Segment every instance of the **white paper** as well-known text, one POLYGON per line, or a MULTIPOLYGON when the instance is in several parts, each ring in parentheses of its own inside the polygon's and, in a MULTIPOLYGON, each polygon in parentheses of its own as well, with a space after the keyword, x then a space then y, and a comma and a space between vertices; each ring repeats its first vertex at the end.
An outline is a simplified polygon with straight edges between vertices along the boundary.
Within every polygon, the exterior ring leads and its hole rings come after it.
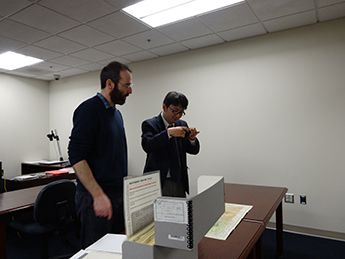
POLYGON ((89 246, 86 250, 87 251, 92 252, 90 251, 102 252, 113 253, 122 254, 122 243, 127 239, 127 235, 113 234, 107 234, 93 244, 89 246))
POLYGON ((126 233, 128 237, 132 236, 135 233, 144 227, 153 222, 153 206, 154 202, 157 198, 161 196, 161 192, 160 177, 159 171, 157 171, 152 173, 143 175, 144 176, 129 177, 124 180, 124 199, 125 221, 126 233))
POLYGON ((82 249, 83 250, 81 250, 70 258, 71 259, 83 259, 87 256, 89 252, 82 249))
POLYGON ((122 259, 122 255, 118 254, 114 254, 98 252, 90 252, 89 254, 82 258, 79 259, 122 259))
POLYGON ((154 205, 155 217, 155 221, 170 222, 176 223, 187 224, 188 222, 188 212, 186 200, 176 200, 160 198, 154 205))
POLYGON ((225 203, 225 212, 209 231, 205 236, 205 237, 217 239, 222 240, 226 240, 229 235, 233 231, 243 218, 253 206, 247 205, 241 205, 237 204, 225 203))

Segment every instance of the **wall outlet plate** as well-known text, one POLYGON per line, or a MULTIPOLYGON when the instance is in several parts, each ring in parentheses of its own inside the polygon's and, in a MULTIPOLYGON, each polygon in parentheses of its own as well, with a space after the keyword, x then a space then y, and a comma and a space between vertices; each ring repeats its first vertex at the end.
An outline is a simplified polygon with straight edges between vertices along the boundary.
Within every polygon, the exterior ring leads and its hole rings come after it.
POLYGON ((300 195, 300 204, 305 205, 307 204, 306 199, 306 195, 300 195))
POLYGON ((294 194, 288 193, 286 193, 284 199, 285 203, 294 203, 294 194))

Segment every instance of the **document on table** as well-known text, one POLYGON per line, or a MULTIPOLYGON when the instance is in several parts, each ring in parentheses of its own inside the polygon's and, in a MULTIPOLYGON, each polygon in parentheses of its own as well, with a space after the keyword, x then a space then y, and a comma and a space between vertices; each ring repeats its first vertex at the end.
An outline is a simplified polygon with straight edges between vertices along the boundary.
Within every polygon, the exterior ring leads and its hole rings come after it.
POLYGON ((153 205, 156 198, 161 197, 161 190, 160 177, 159 170, 151 173, 140 176, 132 177, 127 177, 124 181, 124 199, 125 221, 126 233, 127 237, 129 237, 152 222, 154 221, 153 214, 153 205))
POLYGON ((229 235, 236 227, 240 222, 244 216, 248 213, 253 206, 247 205, 242 205, 229 203, 225 203, 225 212, 209 231, 205 236, 205 237, 217 239, 222 240, 226 240, 229 235))
POLYGON ((114 254, 98 252, 90 252, 89 254, 82 258, 85 259, 122 259, 122 255, 120 254, 114 254))
POLYGON ((122 254, 122 243, 127 239, 127 235, 115 234, 106 234, 100 239, 85 249, 88 251, 100 252, 113 253, 122 254))
POLYGON ((80 250, 79 252, 69 259, 122 259, 122 255, 120 254, 105 253, 99 252, 90 251, 80 250))
POLYGON ((69 259, 95 259, 93 258, 102 259, 121 259, 122 257, 122 243, 127 239, 127 235, 115 234, 106 234, 100 239, 88 247, 87 246, 86 250, 81 250, 76 254, 72 257, 69 259))

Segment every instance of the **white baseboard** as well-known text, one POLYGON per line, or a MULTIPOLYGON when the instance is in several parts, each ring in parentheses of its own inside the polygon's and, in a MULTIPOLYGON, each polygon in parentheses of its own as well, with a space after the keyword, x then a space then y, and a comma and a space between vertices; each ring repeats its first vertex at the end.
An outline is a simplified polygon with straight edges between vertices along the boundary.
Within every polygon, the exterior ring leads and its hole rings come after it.
MULTIPOLYGON (((309 228, 284 224, 283 226, 283 230, 287 232, 289 232, 307 235, 337 240, 340 241, 345 241, 345 233, 343 233, 331 231, 316 229, 309 228)), ((275 229, 276 225, 275 222, 269 222, 267 226, 267 228, 271 228, 275 229)))

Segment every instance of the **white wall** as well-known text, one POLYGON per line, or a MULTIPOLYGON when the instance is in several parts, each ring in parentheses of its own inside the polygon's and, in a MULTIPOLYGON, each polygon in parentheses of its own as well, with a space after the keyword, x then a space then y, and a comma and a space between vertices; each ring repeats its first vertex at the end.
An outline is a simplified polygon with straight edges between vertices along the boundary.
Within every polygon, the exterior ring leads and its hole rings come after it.
POLYGON ((0 74, 0 159, 3 163, 3 169, 7 178, 13 177, 21 174, 21 163, 25 161, 29 161, 45 159, 49 159, 49 149, 50 141, 46 136, 49 132, 49 83, 44 81, 0 74))
MULTIPOLYGON (((344 233, 345 227, 343 223, 345 212, 343 204, 345 175, 345 130, 345 85, 345 36, 344 31, 345 19, 334 21, 225 44, 132 64, 134 88, 125 105, 120 107, 124 117, 129 149, 129 173, 136 175, 141 174, 144 165, 145 155, 140 146, 141 122, 145 119, 156 115, 160 112, 163 98, 168 91, 175 90, 186 94, 190 102, 185 118, 191 126, 196 126, 200 131, 201 153, 196 156, 189 156, 191 188, 194 192, 197 177, 203 174, 224 175, 227 182, 287 187, 296 197, 296 204, 284 204, 284 223, 304 227, 344 233), (299 194, 307 194, 307 205, 299 205, 299 194)), ((50 83, 50 109, 51 127, 57 127, 63 136, 63 145, 66 150, 71 126, 71 118, 74 108, 83 100, 95 94, 99 89, 98 72, 50 83)))
MULTIPOLYGON (((156 115, 160 112, 163 98, 168 91, 175 90, 186 94, 190 102, 185 118, 191 126, 196 126, 200 131, 201 150, 199 155, 189 157, 191 187, 194 192, 197 177, 203 174, 224 175, 227 182, 287 187, 296 196, 307 194, 307 205, 284 203, 284 224, 345 233, 344 217, 345 211, 343 204, 345 175, 345 140, 344 136, 345 120, 345 85, 345 35, 344 31, 345 19, 325 23, 229 43, 152 60, 132 64, 134 87, 133 92, 124 106, 119 107, 124 117, 129 149, 129 170, 131 174, 140 175, 146 158, 140 146, 141 122, 145 119, 156 115)), ((67 158, 67 146, 72 124, 72 113, 78 104, 99 91, 99 71, 51 82, 48 91, 46 82, 9 76, 0 74, 0 155, 6 174, 18 175, 21 161, 47 158, 56 159, 56 152, 46 136, 50 129, 57 129, 64 158, 67 158)))

